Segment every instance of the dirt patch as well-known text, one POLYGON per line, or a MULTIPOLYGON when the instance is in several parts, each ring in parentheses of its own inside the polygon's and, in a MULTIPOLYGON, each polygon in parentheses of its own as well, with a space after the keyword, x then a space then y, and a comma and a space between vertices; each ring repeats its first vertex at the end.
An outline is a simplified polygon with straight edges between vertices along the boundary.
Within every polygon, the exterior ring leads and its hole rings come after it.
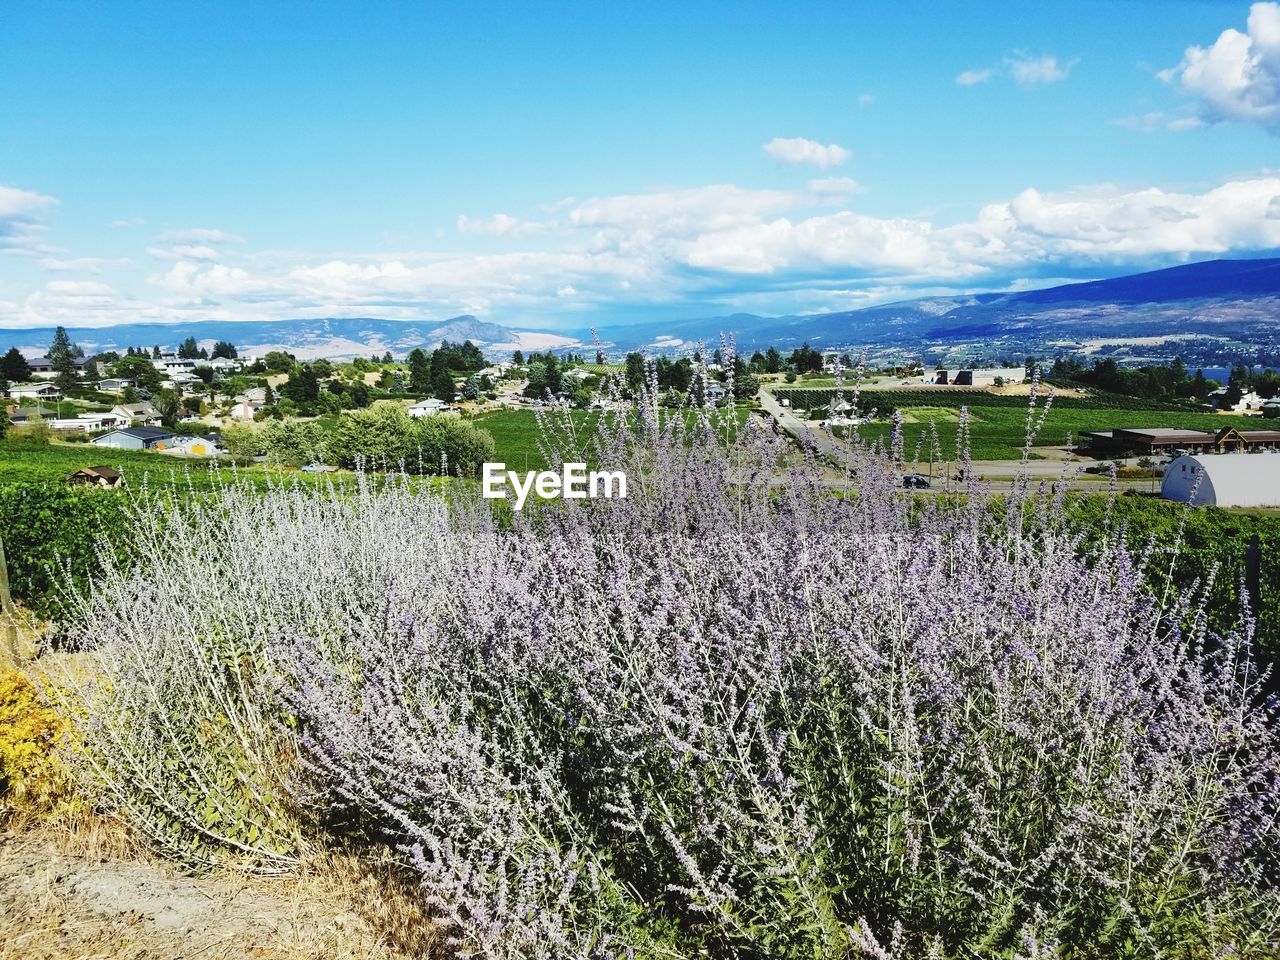
POLYGON ((388 882, 386 877, 351 858, 329 856, 304 866, 295 877, 263 879, 227 872, 205 876, 188 876, 161 862, 86 855, 40 833, 0 833, 0 960, 23 958, 126 958, 130 960, 251 957, 297 960, 321 958, 387 960, 432 956, 433 929, 409 891, 388 882))

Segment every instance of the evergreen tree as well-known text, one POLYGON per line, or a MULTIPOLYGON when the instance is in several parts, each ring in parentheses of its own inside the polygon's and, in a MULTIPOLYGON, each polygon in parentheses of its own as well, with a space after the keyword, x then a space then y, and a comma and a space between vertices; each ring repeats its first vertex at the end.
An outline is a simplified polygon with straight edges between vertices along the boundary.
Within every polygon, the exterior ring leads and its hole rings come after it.
POLYGON ((518 349, 513 351, 512 358, 514 365, 524 365, 524 357, 521 350, 518 349))
POLYGON ((59 387, 64 393, 75 386, 78 370, 73 346, 63 326, 57 326, 53 340, 48 350, 47 357, 57 374, 56 381, 59 387))
POLYGON ((11 383, 19 383, 30 379, 32 371, 28 362, 16 347, 12 347, 0 360, 0 376, 11 383))
POLYGON ((416 348, 408 354, 407 361, 409 375, 408 388, 411 393, 425 394, 431 391, 432 370, 431 363, 425 352, 421 348, 416 348))
POLYGON ((456 390, 453 379, 448 369, 448 353, 443 349, 438 349, 432 353, 430 364, 430 390, 433 396, 443 401, 453 401, 456 390))
POLYGON ((177 352, 178 359, 196 359, 199 354, 199 348, 197 342, 193 336, 185 339, 179 346, 177 352))
POLYGON ((236 359, 238 356, 237 348, 231 343, 227 341, 219 341, 214 344, 211 356, 215 359, 236 359))

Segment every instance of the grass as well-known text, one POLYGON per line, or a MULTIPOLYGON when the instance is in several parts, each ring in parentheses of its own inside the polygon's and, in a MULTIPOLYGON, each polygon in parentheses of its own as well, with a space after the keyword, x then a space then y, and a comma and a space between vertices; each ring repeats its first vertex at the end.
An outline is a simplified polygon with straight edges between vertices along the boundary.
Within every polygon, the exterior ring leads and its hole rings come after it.
MULTIPOLYGON (((1156 411, 1054 407, 1036 439, 1036 445, 1064 446, 1069 433, 1074 444, 1082 431, 1148 427, 1180 427, 1213 432, 1230 425, 1243 429, 1267 429, 1267 424, 1255 418, 1175 411, 1156 411)), ((1017 407, 971 407, 972 458, 976 460, 1006 460, 1019 458, 1025 436, 1027 410, 1017 407)), ((928 459, 929 422, 936 422, 944 460, 955 459, 955 424, 957 413, 954 407, 912 407, 903 409, 905 453, 913 459, 917 444, 923 442, 923 456, 928 459)), ((858 427, 860 435, 865 438, 887 440, 891 429, 889 422, 882 421, 858 427)))
MULTIPOLYGON (((538 448, 538 426, 535 412, 531 410, 503 410, 483 415, 475 420, 476 425, 488 431, 495 440, 495 459, 506 464, 509 470, 545 470, 549 466, 538 448)), ((592 458, 589 454, 590 437, 602 419, 614 415, 595 411, 570 411, 571 416, 583 450, 582 462, 592 463, 592 458)), ((748 412, 739 408, 736 412, 739 425, 746 421, 748 412)), ((688 410, 685 417, 692 418, 695 414, 688 410)), ((669 416, 672 412, 664 410, 662 416, 669 416)), ((564 414, 555 414, 558 418, 564 414)))
MULTIPOLYGON (((181 487, 207 488, 227 476, 226 467, 218 467, 208 461, 176 457, 159 453, 99 447, 91 444, 52 444, 38 448, 0 442, 0 485, 64 483, 74 472, 85 467, 103 465, 120 469, 130 486, 181 487)), ((239 474, 261 484, 287 476, 305 483, 324 483, 326 475, 313 475, 260 465, 238 469, 239 474)), ((327 475, 330 480, 341 481, 341 475, 327 475)))

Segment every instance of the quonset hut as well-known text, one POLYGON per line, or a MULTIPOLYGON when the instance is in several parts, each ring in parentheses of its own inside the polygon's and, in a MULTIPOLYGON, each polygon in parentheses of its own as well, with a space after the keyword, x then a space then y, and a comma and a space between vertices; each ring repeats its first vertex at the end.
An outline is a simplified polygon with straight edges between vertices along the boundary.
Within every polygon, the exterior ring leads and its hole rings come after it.
POLYGON ((1177 457, 1166 467, 1160 494, 1165 499, 1202 505, 1229 507, 1280 507, 1280 454, 1268 453, 1255 454, 1236 453, 1212 455, 1185 455, 1177 457))

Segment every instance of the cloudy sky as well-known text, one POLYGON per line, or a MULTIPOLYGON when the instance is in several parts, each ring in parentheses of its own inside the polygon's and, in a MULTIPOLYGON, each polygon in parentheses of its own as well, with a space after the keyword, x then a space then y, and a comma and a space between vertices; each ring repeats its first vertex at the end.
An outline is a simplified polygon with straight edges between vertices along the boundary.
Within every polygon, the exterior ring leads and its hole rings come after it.
POLYGON ((5 0, 0 22, 0 327, 201 319, 368 316, 440 319, 466 312, 517 326, 561 329, 733 312, 784 313, 839 309, 934 292, 1032 287, 1226 255, 1249 256, 1280 249, 1280 4, 1141 0, 1045 2, 665 3, 222 2, 210 4, 5 0))

